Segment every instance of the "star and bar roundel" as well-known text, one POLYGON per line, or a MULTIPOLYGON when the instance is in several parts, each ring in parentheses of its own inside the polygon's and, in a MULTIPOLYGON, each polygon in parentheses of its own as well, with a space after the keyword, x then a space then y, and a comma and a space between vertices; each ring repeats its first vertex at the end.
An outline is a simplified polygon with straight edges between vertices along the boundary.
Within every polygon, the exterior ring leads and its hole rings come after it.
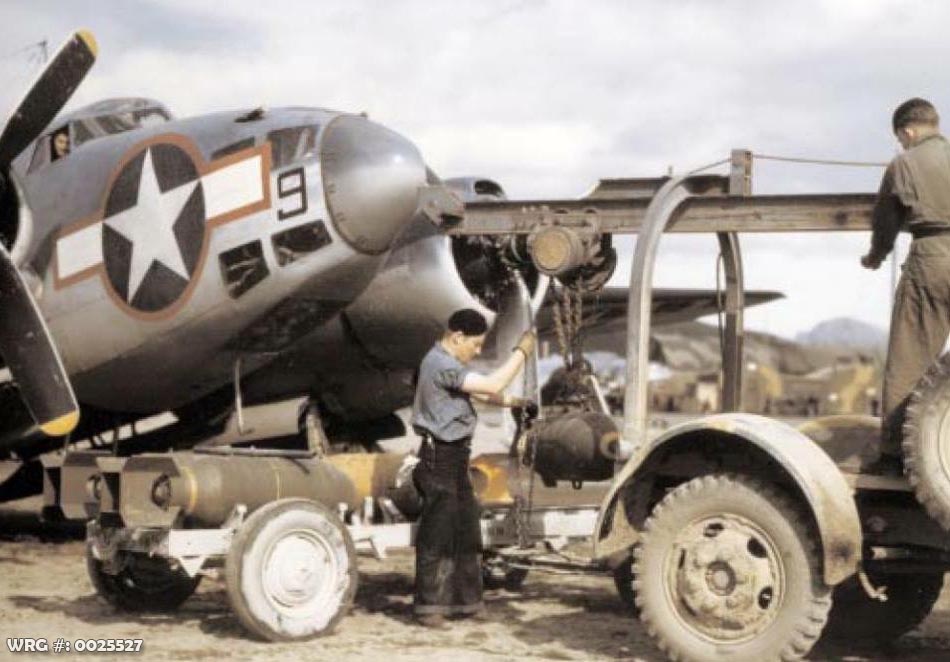
POLYGON ((187 301, 206 257, 209 236, 215 227, 270 207, 269 181, 270 161, 269 144, 240 151, 207 164, 189 138, 179 134, 165 134, 133 146, 124 156, 110 178, 101 212, 63 228, 56 242, 56 288, 62 288, 98 274, 115 301, 132 316, 163 317, 173 314, 187 301))

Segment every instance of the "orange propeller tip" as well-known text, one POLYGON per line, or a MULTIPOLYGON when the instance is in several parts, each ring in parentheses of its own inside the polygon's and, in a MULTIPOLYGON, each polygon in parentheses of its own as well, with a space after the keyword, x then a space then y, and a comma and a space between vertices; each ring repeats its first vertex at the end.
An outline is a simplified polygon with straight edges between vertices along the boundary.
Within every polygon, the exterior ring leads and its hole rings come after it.
POLYGON ((98 55, 98 44, 92 32, 85 29, 83 29, 76 32, 76 36, 83 41, 94 56, 98 55))

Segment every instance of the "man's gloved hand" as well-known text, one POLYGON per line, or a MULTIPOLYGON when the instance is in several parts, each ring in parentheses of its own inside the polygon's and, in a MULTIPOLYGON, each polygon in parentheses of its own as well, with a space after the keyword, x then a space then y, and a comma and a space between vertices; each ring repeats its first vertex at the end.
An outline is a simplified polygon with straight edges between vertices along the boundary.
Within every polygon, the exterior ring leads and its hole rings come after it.
POLYGON ((883 260, 882 258, 876 257, 869 253, 869 254, 862 256, 861 261, 861 265, 865 268, 872 270, 877 270, 880 266, 883 260))
POLYGON ((522 351, 526 359, 533 354, 537 342, 535 332, 529 330, 523 333, 515 348, 515 349, 522 351))

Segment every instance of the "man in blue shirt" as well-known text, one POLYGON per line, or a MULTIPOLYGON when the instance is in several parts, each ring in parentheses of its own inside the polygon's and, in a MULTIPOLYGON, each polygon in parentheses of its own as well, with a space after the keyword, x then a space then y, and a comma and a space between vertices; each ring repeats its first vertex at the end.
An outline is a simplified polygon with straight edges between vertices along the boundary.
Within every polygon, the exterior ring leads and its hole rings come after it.
POLYGON ((419 453, 420 461, 414 472, 414 480, 424 499, 416 540, 416 573, 414 612, 419 623, 428 627, 444 627, 445 615, 465 615, 486 618, 482 597, 480 557, 481 543, 478 505, 469 476, 469 458, 476 417, 471 398, 502 406, 523 406, 524 400, 502 394, 534 351, 535 337, 531 331, 526 332, 503 365, 486 376, 466 367, 481 351, 488 328, 486 320, 476 310, 464 309, 453 314, 448 321, 448 328, 424 358, 420 367, 412 417, 413 429, 424 438, 419 453))

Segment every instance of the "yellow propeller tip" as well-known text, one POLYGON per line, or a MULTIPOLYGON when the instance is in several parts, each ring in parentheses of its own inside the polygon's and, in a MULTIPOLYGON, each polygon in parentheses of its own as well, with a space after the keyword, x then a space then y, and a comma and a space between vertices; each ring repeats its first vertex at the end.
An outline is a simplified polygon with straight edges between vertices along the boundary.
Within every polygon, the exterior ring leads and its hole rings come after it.
POLYGON ((76 36, 85 43, 87 47, 94 57, 98 55, 98 44, 92 32, 84 29, 77 31, 76 36))
POLYGON ((76 410, 47 422, 40 424, 41 429, 47 436, 63 436, 71 432, 77 426, 79 419, 79 411, 76 410))

